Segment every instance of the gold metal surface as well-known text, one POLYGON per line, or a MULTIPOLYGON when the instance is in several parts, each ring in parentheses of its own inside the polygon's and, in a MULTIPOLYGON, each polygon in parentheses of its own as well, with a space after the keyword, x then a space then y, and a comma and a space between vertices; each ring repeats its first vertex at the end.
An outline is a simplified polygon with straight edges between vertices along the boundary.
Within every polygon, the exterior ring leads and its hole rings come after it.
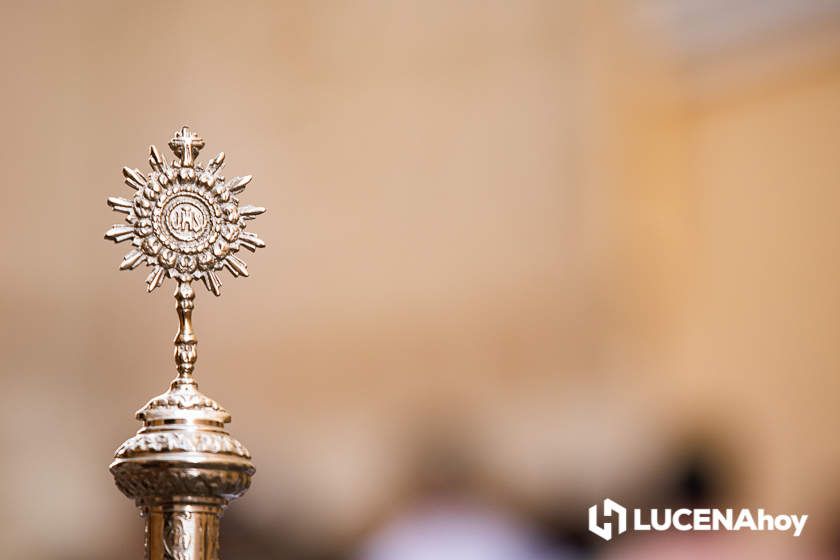
POLYGON ((130 241, 134 248, 125 256, 120 268, 127 271, 145 263, 152 268, 146 282, 149 293, 161 285, 168 276, 176 281, 175 295, 179 326, 173 345, 177 375, 166 392, 152 399, 135 414, 144 426, 118 448, 110 468, 119 489, 136 502, 146 523, 146 560, 218 560, 219 520, 227 503, 247 491, 255 470, 248 450, 224 429, 231 415, 215 401, 199 392, 194 376, 197 340, 192 324, 195 295, 191 282, 199 280, 218 297, 222 285, 217 273, 226 268, 235 276, 248 276, 246 264, 234 255, 243 247, 252 251, 266 245, 259 237, 245 230, 247 221, 266 211, 261 207, 241 205, 235 195, 242 192, 252 177, 235 177, 227 181, 221 174, 225 153, 219 153, 204 166, 195 161, 205 140, 183 126, 168 144, 177 158, 171 164, 151 145, 149 161, 153 171, 146 177, 138 169, 123 168, 126 184, 137 192, 132 199, 110 197, 107 205, 126 215, 126 224, 114 225, 104 236, 116 242, 130 241))

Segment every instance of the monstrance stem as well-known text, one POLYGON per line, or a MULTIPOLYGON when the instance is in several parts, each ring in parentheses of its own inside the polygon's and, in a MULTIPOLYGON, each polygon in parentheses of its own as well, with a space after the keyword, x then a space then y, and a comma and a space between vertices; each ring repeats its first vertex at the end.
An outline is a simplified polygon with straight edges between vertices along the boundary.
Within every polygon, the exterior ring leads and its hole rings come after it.
POLYGON ((179 282, 175 292, 176 304, 179 320, 179 329, 174 341, 174 356, 179 376, 173 382, 171 386, 196 385, 193 375, 197 355, 196 351, 197 339, 193 330, 191 317, 194 306, 195 295, 190 282, 179 282))

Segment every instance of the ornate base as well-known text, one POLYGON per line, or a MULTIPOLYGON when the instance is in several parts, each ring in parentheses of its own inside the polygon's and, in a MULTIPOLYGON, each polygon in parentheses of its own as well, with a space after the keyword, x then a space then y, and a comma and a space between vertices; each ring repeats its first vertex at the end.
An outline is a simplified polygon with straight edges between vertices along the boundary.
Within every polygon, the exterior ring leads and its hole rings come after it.
POLYGON ((222 513, 229 501, 241 495, 248 489, 254 470, 253 466, 245 462, 237 464, 210 462, 206 458, 193 457, 200 460, 198 464, 142 459, 119 459, 112 464, 111 471, 120 490, 135 500, 146 523, 145 560, 219 560, 219 524, 222 513))

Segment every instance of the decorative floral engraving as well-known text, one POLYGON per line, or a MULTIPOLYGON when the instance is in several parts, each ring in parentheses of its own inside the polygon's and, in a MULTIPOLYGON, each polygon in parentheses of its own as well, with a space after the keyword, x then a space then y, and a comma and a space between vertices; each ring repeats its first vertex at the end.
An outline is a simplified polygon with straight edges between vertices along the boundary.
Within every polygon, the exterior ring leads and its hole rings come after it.
POLYGON ((169 408, 174 408, 185 410, 205 409, 217 412, 221 415, 229 417, 229 413, 219 404, 214 400, 197 390, 194 385, 177 385, 166 392, 149 400, 137 414, 138 420, 145 420, 148 413, 156 409, 169 408))
POLYGON ((207 497, 223 500, 231 500, 243 494, 250 486, 251 476, 254 472, 253 466, 219 468, 163 467, 152 464, 127 461, 112 465, 111 470, 118 488, 128 497, 141 502, 147 499, 171 498, 176 496, 207 497))
POLYGON ((191 535, 191 530, 187 525, 191 518, 191 512, 177 512, 166 517, 164 525, 164 536, 163 543, 167 560, 192 560, 191 547, 192 536, 191 535))
POLYGON ((247 449, 239 442, 226 433, 214 432, 199 432, 174 431, 172 432, 156 432, 139 434, 124 442, 115 453, 115 458, 126 458, 148 453, 167 452, 190 452, 224 454, 231 454, 246 458, 251 457, 247 449))

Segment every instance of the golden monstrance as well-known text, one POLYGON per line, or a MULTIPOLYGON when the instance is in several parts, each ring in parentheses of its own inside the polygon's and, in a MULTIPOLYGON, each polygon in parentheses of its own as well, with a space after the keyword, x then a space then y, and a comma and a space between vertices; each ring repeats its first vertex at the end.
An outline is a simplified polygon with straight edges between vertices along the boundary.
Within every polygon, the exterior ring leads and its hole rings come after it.
POLYGON ((152 171, 147 175, 127 166, 123 170, 126 185, 134 191, 132 198, 110 197, 107 205, 126 216, 124 224, 115 225, 105 233, 106 239, 133 245, 119 267, 126 271, 144 264, 152 269, 145 280, 149 293, 162 285, 167 278, 174 280, 179 327, 173 344, 177 375, 166 392, 149 400, 135 415, 144 425, 117 449, 110 470, 120 491, 136 502, 145 521, 146 560, 218 560, 219 519, 228 502, 246 493, 255 470, 248 450, 224 429, 232 416, 214 400, 199 392, 194 376, 197 342, 191 318, 195 297, 193 282, 200 280, 208 290, 218 296, 222 285, 219 275, 225 268, 235 277, 248 275, 246 264, 236 255, 242 247, 253 252, 266 244, 246 228, 248 222, 266 210, 261 207, 240 204, 238 198, 251 179, 250 175, 227 179, 221 174, 225 157, 223 151, 203 165, 196 160, 205 140, 183 126, 168 143, 176 158, 169 162, 151 145, 149 161, 152 171))

